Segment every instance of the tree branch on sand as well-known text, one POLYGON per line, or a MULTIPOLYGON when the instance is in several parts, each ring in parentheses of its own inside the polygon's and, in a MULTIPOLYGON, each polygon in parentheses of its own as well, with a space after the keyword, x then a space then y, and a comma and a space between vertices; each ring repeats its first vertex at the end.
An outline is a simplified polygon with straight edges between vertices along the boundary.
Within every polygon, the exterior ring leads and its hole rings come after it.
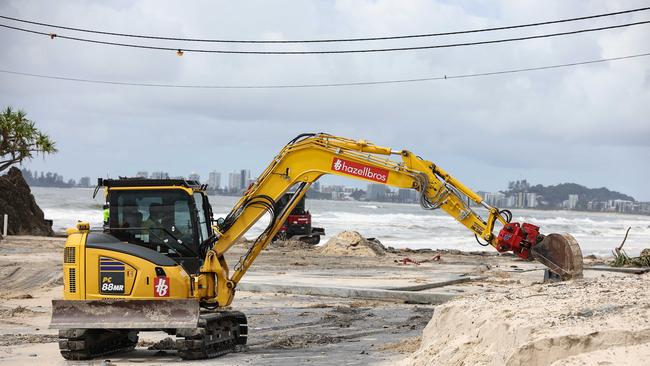
POLYGON ((617 267, 621 267, 628 263, 630 261, 630 257, 627 255, 623 249, 623 245, 624 245, 630 231, 631 227, 628 227, 624 238, 620 246, 616 247, 613 252, 614 257, 614 261, 611 266, 617 267))
POLYGON ((629 257, 623 249, 623 245, 625 244, 629 232, 631 228, 630 226, 626 232, 625 236, 620 246, 616 247, 613 252, 614 260, 611 265, 614 267, 632 266, 643 267, 650 267, 650 248, 643 249, 639 257, 629 257))

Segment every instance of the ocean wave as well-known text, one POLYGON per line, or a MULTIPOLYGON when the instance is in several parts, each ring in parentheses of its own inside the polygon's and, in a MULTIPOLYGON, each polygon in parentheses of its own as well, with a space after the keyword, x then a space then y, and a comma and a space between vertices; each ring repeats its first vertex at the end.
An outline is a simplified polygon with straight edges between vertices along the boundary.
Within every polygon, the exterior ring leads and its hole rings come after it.
POLYGON ((360 205, 357 207, 363 208, 374 209, 378 209, 382 208, 382 206, 374 205, 360 205))
POLYGON ((331 211, 329 212, 320 212, 318 213, 312 212, 312 216, 313 220, 329 220, 334 219, 343 221, 366 222, 382 223, 391 222, 431 222, 435 221, 440 222, 456 222, 451 216, 443 216, 439 214, 427 214, 393 213, 374 213, 370 214, 364 213, 357 213, 341 211, 331 211))
MULTIPOLYGON (((376 204, 355 202, 307 200, 307 207, 312 214, 313 226, 325 228, 326 233, 323 242, 343 230, 355 230, 367 237, 375 237, 386 245, 397 247, 473 250, 494 250, 489 247, 480 247, 476 242, 472 233, 450 216, 441 211, 425 211, 414 205, 387 203, 376 204)), ((564 211, 513 210, 517 222, 530 222, 541 227, 542 233, 568 232, 574 235, 580 244, 585 254, 609 255, 614 247, 620 245, 628 226, 632 226, 625 248, 629 255, 638 255, 641 249, 650 246, 650 217, 609 213, 584 213, 564 211)), ((78 220, 90 221, 92 227, 102 226, 102 198, 92 199, 92 191, 35 189, 34 194, 47 219, 53 219, 55 230, 59 231, 75 225, 78 220)), ((234 197, 210 196, 216 218, 225 216, 236 201, 234 197)), ((250 229, 246 236, 252 238, 260 234, 269 220, 266 216, 250 229)), ((477 210, 485 217, 485 211, 477 210)))

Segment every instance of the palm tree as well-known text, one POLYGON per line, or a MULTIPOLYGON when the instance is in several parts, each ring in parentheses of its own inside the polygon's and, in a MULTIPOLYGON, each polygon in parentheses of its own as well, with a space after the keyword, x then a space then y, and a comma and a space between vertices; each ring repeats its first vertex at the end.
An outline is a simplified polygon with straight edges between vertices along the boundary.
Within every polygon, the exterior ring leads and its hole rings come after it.
POLYGON ((55 142, 45 133, 37 129, 34 122, 28 119, 25 112, 21 110, 14 111, 11 107, 6 107, 0 114, 0 173, 12 166, 12 165, 20 163, 24 160, 33 158, 34 155, 42 154, 43 155, 57 153, 55 142))

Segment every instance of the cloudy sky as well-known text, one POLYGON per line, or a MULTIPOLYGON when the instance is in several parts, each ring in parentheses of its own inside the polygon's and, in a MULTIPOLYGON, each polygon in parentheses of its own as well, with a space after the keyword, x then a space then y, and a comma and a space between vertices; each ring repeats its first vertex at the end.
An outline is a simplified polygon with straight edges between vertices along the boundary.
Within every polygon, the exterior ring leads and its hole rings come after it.
MULTIPOLYGON (((285 143, 300 132, 324 132, 368 140, 397 149, 406 148, 442 166, 476 190, 500 190, 511 180, 526 178, 533 183, 554 184, 573 181, 590 187, 604 186, 650 201, 650 57, 553 70, 407 84, 310 89, 239 90, 171 89, 85 84, 0 74, 0 104, 21 108, 58 142, 59 154, 27 163, 29 169, 57 171, 67 177, 132 175, 139 170, 163 170, 179 175, 246 168, 258 174, 285 143)), ((330 55, 226 55, 187 53, 181 57, 169 52, 94 45, 0 29, 0 69, 68 77, 149 83, 225 85, 261 85, 354 82, 476 73, 566 63, 650 52, 650 24, 634 27, 553 38, 490 45, 404 52, 330 55)), ((64 1, 0 1, 0 14, 35 21, 118 32, 169 36, 231 39, 301 39, 379 36, 439 32, 534 22, 624 10, 648 5, 647 1, 578 1, 550 0, 416 1, 394 0, 298 1, 64 1)), ((307 50, 412 46, 471 41, 565 31, 580 28, 650 20, 649 11, 610 18, 511 31, 436 38, 338 45, 199 45, 194 47, 248 50, 307 50)), ((127 39, 126 42, 179 47, 179 43, 127 39)), ((109 40, 113 38, 56 30, 59 34, 109 40)), ((2 24, 17 25, 48 32, 52 29, 0 20, 2 24)))

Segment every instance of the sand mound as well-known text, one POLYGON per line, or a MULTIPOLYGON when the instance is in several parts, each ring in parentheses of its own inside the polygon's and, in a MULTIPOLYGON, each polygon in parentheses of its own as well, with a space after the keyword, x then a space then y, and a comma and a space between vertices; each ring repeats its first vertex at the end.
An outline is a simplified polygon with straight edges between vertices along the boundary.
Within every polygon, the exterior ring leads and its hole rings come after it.
POLYGON ((469 296, 457 299, 436 308, 432 319, 423 332, 422 347, 401 364, 413 365, 573 365, 585 360, 593 360, 604 352, 617 359, 612 364, 632 364, 638 360, 635 350, 640 348, 647 351, 650 346, 650 299, 647 295, 647 289, 650 284, 650 275, 635 277, 615 277, 583 280, 564 283, 542 284, 508 290, 504 293, 469 296))
POLYGON ((330 255, 353 256, 382 256, 386 254, 386 249, 377 239, 369 240, 363 237, 357 231, 344 231, 327 240, 329 241, 321 248, 321 253, 330 255))

